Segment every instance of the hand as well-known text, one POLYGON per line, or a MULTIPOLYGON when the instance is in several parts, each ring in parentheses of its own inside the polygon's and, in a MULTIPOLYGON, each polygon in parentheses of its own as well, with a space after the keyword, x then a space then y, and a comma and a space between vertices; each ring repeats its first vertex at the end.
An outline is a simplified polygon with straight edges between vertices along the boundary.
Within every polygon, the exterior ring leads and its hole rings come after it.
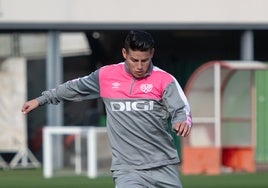
POLYGON ((37 99, 35 99, 25 102, 21 110, 23 114, 27 114, 31 111, 38 107, 39 105, 39 101, 38 103, 37 99))
POLYGON ((182 136, 184 137, 189 135, 190 134, 191 126, 187 124, 189 123, 186 122, 179 122, 173 125, 173 129, 176 133, 177 136, 182 136))

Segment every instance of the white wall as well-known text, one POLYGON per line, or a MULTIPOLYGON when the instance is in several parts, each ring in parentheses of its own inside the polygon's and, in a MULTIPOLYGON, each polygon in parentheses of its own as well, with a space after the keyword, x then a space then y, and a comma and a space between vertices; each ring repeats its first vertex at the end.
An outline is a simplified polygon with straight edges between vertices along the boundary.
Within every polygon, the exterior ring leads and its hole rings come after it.
POLYGON ((36 22, 40 23, 47 22, 66 22, 70 23, 74 22, 89 23, 160 23, 245 23, 268 23, 268 16, 267 12, 268 4, 268 0, 0 0, 0 22, 6 22, 10 23, 15 22, 36 22))
POLYGON ((20 111, 22 105, 26 98, 26 94, 27 90, 26 85, 26 60, 23 58, 9 58, 0 63, 0 80, 1 78, 0 87, 3 88, 0 92, 1 99, 0 102, 1 107, 0 112, 0 148, 0 153, 7 152, 15 152, 26 149, 27 138, 26 129, 26 124, 25 117, 20 111))

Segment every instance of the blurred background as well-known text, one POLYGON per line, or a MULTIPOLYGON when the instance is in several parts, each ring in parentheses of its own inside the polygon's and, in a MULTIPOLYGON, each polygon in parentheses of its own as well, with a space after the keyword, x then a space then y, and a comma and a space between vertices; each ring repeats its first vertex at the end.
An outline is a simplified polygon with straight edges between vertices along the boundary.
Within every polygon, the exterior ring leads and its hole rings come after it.
MULTIPOLYGON (((45 90, 52 88, 68 80, 84 76, 102 66, 123 61, 121 52, 126 34, 132 29, 146 30, 152 34, 156 42, 156 51, 153 61, 155 65, 172 74, 179 82, 184 90, 191 76, 199 67, 208 62, 228 60, 253 63, 257 61, 267 65, 268 58, 268 16, 267 12, 268 0, 204 0, 200 1, 192 0, 169 0, 165 1, 143 0, 132 1, 128 0, 97 0, 0 0, 0 106, 0 169, 34 166, 39 167, 43 162, 43 127, 48 126, 84 126, 105 127, 105 111, 101 100, 94 100, 75 103, 66 102, 57 106, 43 106, 31 113, 26 117, 19 112, 24 101, 37 97, 45 90)), ((254 74, 254 100, 249 107, 250 115, 250 124, 247 128, 248 139, 254 156, 254 170, 267 170, 268 158, 268 144, 266 136, 268 134, 267 119, 268 108, 267 71, 264 70, 254 74)), ((63 138, 66 158, 70 159, 74 151, 68 155, 68 148, 74 139, 68 135, 63 138)), ((176 140, 178 152, 182 156, 181 140, 176 140)), ((239 138, 239 129, 236 134, 239 138)), ((241 82, 246 81, 240 78, 241 82)), ((237 88, 241 84, 237 83, 237 88)))

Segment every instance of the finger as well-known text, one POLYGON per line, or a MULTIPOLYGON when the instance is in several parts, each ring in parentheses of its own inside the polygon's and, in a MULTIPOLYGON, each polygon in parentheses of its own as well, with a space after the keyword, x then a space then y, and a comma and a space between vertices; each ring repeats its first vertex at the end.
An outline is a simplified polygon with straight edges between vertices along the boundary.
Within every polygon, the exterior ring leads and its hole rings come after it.
POLYGON ((179 136, 183 136, 185 133, 185 129, 183 125, 180 125, 180 127, 178 131, 177 132, 178 137, 179 136))
POLYGON ((175 132, 176 130, 176 135, 180 136, 182 134, 183 130, 183 124, 181 123, 177 123, 174 127, 175 132))
POLYGON ((182 132, 181 135, 182 136, 184 137, 187 136, 188 129, 189 128, 185 127, 182 132))
POLYGON ((184 128, 183 125, 181 125, 179 130, 178 133, 181 137, 182 136, 184 132, 184 128))
POLYGON ((25 114, 27 114, 29 112, 28 108, 24 108, 23 110, 22 108, 22 113, 25 114))
POLYGON ((29 108, 25 109, 24 113, 23 111, 24 114, 28 114, 31 110, 32 109, 29 108))
POLYGON ((173 128, 173 130, 177 133, 175 134, 179 133, 180 129, 180 123, 178 123, 174 125, 173 128))
POLYGON ((30 105, 26 104, 25 104, 22 109, 23 114, 26 114, 30 112, 31 110, 30 105))
POLYGON ((178 131, 177 132, 178 137, 179 136, 184 136, 182 137, 188 136, 188 135, 190 132, 190 128, 188 124, 186 123, 181 123, 178 131))
POLYGON ((25 104, 24 104, 21 110, 21 112, 23 112, 27 109, 27 105, 25 104))
POLYGON ((185 127, 184 132, 182 134, 183 137, 185 137, 189 135, 190 133, 191 127, 187 124, 185 127))

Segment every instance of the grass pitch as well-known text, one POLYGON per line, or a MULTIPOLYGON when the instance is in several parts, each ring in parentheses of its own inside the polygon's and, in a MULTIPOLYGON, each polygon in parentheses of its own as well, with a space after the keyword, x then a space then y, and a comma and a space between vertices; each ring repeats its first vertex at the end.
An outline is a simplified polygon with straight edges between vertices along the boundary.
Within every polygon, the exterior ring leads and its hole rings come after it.
MULTIPOLYGON (((101 177, 94 179, 90 179, 84 176, 74 176, 56 177, 49 179, 43 178, 42 169, 31 169, 9 170, 0 170, 0 188, 56 188, 60 187, 65 188, 113 188, 114 186, 113 182, 111 177, 101 177)), ((184 188, 236 188, 240 187, 247 188, 268 188, 268 172, 259 172, 254 174, 244 173, 237 173, 217 175, 213 176, 201 175, 181 175, 181 178, 184 188)))

